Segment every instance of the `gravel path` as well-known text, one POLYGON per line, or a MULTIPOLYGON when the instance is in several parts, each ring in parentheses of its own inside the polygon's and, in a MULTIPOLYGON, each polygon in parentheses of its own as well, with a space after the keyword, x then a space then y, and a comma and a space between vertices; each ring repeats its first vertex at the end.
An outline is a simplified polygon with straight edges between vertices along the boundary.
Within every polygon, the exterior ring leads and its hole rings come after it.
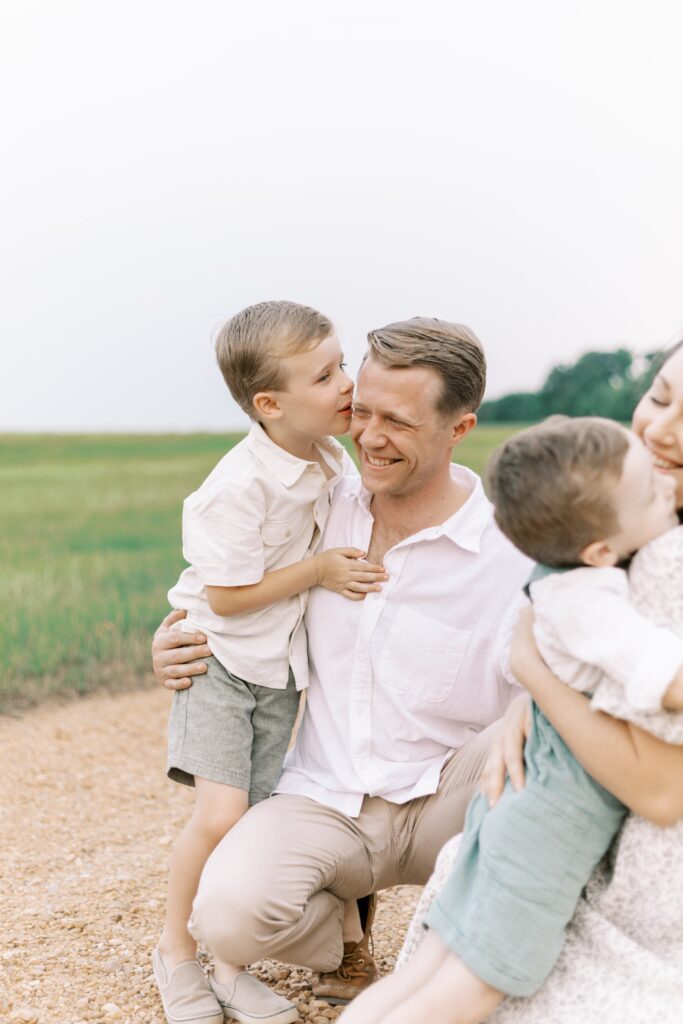
MULTIPOLYGON (((166 718, 170 695, 157 688, 110 697, 99 695, 66 705, 39 709, 18 720, 0 718, 0 745, 5 779, 0 806, 0 1022, 10 1024, 84 1024, 95 1020, 123 1024, 163 1024, 164 1019, 151 977, 150 957, 161 927, 167 866, 171 845, 190 813, 192 792, 164 779, 166 718)), ((419 891, 413 887, 399 887, 382 893, 374 931, 375 954, 384 972, 391 969, 419 891)), ((336 1019, 339 1010, 311 997, 309 972, 263 960, 253 970, 299 1004, 301 1020, 321 1024, 336 1019)))

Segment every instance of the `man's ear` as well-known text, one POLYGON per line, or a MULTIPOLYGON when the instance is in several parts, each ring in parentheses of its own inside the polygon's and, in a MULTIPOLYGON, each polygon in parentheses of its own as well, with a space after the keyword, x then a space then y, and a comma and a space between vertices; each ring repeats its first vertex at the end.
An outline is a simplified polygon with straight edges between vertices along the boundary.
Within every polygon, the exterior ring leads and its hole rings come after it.
POLYGON ((475 413, 465 413, 452 425, 452 441, 453 445, 460 443, 471 431, 477 425, 477 417, 475 413))
POLYGON ((253 398, 252 402, 257 420, 275 420, 282 417, 282 410, 275 396, 275 392, 258 392, 253 398))
POLYGON ((615 565, 618 561, 618 554, 616 550, 609 540, 598 540, 587 545, 580 553, 580 559, 586 566, 601 567, 610 567, 615 565))

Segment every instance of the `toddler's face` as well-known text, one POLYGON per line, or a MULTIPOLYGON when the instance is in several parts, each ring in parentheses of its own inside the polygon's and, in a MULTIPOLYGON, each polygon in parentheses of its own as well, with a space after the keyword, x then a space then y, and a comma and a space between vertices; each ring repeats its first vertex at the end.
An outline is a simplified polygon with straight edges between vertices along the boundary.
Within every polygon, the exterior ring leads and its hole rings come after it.
POLYGON ((338 336, 333 332, 312 350, 282 358, 288 374, 288 386, 286 392, 278 392, 278 403, 283 413, 283 422, 290 431, 307 436, 340 435, 347 432, 351 421, 353 381, 345 372, 342 352, 338 336))
POLYGON ((617 552, 619 559, 625 558, 656 537, 677 524, 674 479, 669 475, 656 472, 651 457, 642 442, 633 434, 629 432, 629 449, 624 459, 621 477, 614 491, 614 497, 621 530, 610 539, 617 552))

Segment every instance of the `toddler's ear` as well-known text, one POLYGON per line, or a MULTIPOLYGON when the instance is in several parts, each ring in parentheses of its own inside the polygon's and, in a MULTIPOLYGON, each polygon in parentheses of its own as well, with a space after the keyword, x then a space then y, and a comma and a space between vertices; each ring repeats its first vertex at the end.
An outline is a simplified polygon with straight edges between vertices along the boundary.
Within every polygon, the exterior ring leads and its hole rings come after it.
POLYGON ((593 541, 580 552, 580 558, 583 563, 588 566, 599 567, 609 567, 617 564, 618 558, 618 553, 612 544, 607 540, 593 541))
POLYGON ((282 411, 273 392, 259 392, 253 398, 253 406, 257 419, 268 419, 270 420, 282 418, 282 411))

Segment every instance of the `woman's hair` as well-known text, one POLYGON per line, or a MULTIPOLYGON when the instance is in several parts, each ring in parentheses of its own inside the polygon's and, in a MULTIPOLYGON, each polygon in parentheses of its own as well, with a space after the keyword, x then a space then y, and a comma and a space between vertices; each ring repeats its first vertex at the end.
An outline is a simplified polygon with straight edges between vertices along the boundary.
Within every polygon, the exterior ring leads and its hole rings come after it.
POLYGON ((659 354, 653 362, 655 369, 655 374, 659 372, 674 354, 683 347, 683 337, 659 354))
POLYGON ((650 364, 645 376, 645 386, 643 386, 641 397, 650 389, 655 378, 667 363, 683 346, 683 335, 677 341, 665 348, 660 350, 652 355, 650 364))
POLYGON ((515 435, 493 454, 488 467, 489 488, 495 508, 495 518, 501 530, 518 549, 536 561, 549 566, 571 566, 579 564, 581 552, 590 543, 610 536, 619 530, 618 510, 614 499, 614 489, 621 476, 625 456, 629 447, 629 436, 625 428, 613 421, 597 417, 577 417, 554 416, 515 435))

